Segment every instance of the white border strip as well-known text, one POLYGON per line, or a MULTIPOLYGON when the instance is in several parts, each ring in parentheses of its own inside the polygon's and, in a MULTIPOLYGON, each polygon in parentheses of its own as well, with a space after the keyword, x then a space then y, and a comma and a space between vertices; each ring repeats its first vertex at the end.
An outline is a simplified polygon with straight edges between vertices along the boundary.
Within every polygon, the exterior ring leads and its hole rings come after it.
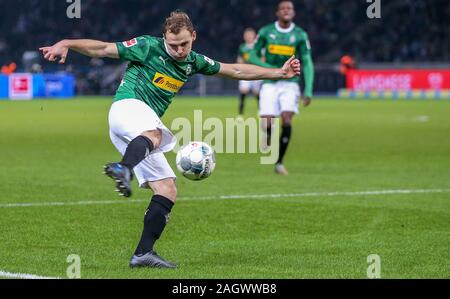
POLYGON ((16 279, 61 279, 57 277, 52 277, 40 276, 31 274, 21 273, 13 273, 2 271, 0 269, 0 277, 16 279))
MULTIPOLYGON (((179 197, 177 201, 189 201, 212 200, 219 200, 242 199, 249 200, 281 198, 290 198, 294 199, 298 197, 302 198, 305 197, 326 197, 349 196, 363 196, 386 195, 413 194, 445 193, 450 193, 450 189, 400 189, 398 190, 383 190, 367 191, 345 192, 319 192, 301 193, 279 194, 259 194, 237 195, 221 195, 211 196, 189 197, 179 197)), ((50 202, 18 203, 10 203, 0 204, 0 208, 32 207, 53 206, 72 206, 95 205, 126 204, 148 202, 150 199, 142 199, 122 200, 119 199, 115 200, 84 201, 50 202)))

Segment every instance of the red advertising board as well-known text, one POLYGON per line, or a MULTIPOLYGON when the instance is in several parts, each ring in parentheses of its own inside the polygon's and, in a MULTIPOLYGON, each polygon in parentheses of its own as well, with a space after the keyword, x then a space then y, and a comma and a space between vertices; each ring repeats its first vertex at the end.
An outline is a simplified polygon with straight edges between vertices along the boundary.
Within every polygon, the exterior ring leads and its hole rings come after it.
POLYGON ((31 74, 22 74, 19 73, 15 74, 11 74, 9 77, 9 98, 14 99, 31 99, 33 94, 33 83, 31 74))
POLYGON ((362 91, 397 91, 420 90, 450 90, 450 70, 354 70, 347 73, 346 83, 348 89, 362 91))

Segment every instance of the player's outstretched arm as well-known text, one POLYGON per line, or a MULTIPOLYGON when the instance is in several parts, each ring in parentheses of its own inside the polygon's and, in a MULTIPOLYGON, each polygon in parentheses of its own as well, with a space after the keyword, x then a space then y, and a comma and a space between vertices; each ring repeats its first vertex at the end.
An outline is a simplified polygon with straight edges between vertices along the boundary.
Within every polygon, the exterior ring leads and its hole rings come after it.
POLYGON ((63 64, 66 60, 69 50, 73 50, 87 56, 92 57, 105 58, 103 57, 114 58, 119 58, 119 55, 117 47, 115 43, 101 42, 103 41, 84 39, 80 39, 78 40, 63 40, 57 43, 52 46, 42 47, 39 49, 43 54, 45 59, 53 62, 59 59, 59 63, 63 64))
POLYGON ((260 80, 265 79, 274 80, 285 79, 289 79, 295 76, 300 75, 300 61, 293 56, 284 64, 283 68, 267 68, 249 64, 227 64, 221 63, 221 67, 218 75, 234 79, 243 80, 260 80))

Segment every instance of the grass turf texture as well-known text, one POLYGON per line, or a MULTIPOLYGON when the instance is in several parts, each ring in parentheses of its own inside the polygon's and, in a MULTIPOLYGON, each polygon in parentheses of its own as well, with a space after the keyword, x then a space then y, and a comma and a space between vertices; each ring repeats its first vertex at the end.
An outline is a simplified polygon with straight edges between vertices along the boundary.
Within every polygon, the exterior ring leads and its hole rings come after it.
MULTIPOLYGON (((0 205, 7 203, 24 203, 117 200, 118 204, 102 205, 27 207, 0 207, 0 271, 27 273, 38 275, 66 277, 66 256, 77 253, 81 258, 81 278, 366 278, 368 254, 378 254, 381 258, 381 277, 386 278, 450 278, 450 193, 307 197, 213 200, 180 200, 175 206, 169 223, 156 249, 164 257, 179 264, 179 270, 128 269, 128 261, 139 239, 146 202, 133 202, 116 197, 112 181, 101 174, 103 163, 119 160, 119 155, 108 139, 107 116, 110 98, 80 98, 66 101, 40 100, 25 102, 0 101, 0 205)), ((259 165, 259 154, 218 154, 216 172, 206 181, 192 182, 180 177, 178 183, 179 197, 192 197, 222 195, 271 194, 402 189, 450 189, 450 101, 345 101, 319 99, 294 120, 293 137, 285 162, 291 175, 287 177, 275 176, 272 165, 259 165)), ((168 128, 175 117, 193 117, 193 109, 202 109, 204 117, 234 117, 237 110, 237 98, 198 99, 177 98, 163 119, 168 128)), ((137 189, 134 181, 134 199, 150 199, 149 191, 137 189)), ((250 98, 247 102, 246 118, 256 115, 256 104, 250 98)), ((169 153, 168 160, 174 166, 175 154, 169 153)))

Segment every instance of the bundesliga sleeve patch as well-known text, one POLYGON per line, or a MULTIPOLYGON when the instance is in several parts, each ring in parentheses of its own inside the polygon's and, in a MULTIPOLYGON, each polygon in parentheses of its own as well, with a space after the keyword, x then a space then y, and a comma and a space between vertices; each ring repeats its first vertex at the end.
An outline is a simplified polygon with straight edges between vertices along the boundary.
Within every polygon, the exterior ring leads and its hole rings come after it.
POLYGON ((137 40, 138 39, 134 38, 128 41, 123 42, 123 45, 128 48, 136 45, 137 44, 137 40))
POLYGON ((212 66, 216 65, 215 64, 215 62, 211 59, 208 57, 203 55, 204 58, 206 62, 207 62, 212 66))

